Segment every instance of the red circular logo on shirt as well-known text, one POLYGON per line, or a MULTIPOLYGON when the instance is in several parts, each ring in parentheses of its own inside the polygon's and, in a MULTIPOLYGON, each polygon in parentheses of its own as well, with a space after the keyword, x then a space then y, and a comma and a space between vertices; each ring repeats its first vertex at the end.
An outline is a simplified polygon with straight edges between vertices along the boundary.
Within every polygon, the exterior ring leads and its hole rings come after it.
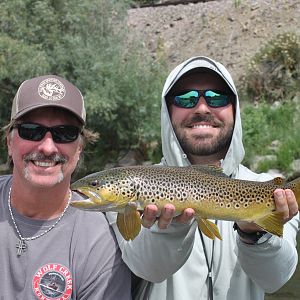
POLYGON ((33 288, 34 292, 39 299, 46 300, 54 299, 61 300, 65 300, 69 299, 72 293, 72 277, 69 269, 62 265, 58 264, 50 263, 52 264, 47 264, 41 267, 35 274, 33 280, 33 288))

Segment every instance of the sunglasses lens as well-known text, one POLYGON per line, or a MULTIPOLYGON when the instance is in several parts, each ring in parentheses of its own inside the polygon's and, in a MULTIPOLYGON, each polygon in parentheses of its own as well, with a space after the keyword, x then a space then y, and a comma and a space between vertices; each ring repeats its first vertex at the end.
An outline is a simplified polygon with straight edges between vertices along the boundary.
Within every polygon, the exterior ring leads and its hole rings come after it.
POLYGON ((59 125, 61 126, 56 126, 51 128, 52 135, 53 139, 56 143, 67 143, 75 141, 78 137, 80 132, 80 130, 78 127, 70 125, 59 125))
POLYGON ((199 97, 199 92, 195 90, 196 91, 190 91, 180 95, 176 95, 174 98, 174 104, 179 107, 186 108, 191 108, 195 107, 198 101, 199 97))
POLYGON ((80 128, 75 126, 69 125, 62 125, 51 127, 47 127, 42 125, 31 123, 23 123, 21 124, 17 124, 18 132, 20 137, 26 140, 35 141, 41 141, 44 137, 47 131, 50 131, 52 135, 53 141, 57 143, 69 143, 75 141, 78 137, 80 132, 80 128))
POLYGON ((222 94, 219 93, 211 90, 207 90, 206 92, 205 90, 205 99, 208 105, 212 107, 222 107, 228 105, 230 102, 228 95, 222 94))
POLYGON ((24 124, 19 124, 17 125, 18 131, 19 136, 25 140, 38 141, 42 140, 45 135, 46 131, 46 128, 40 125, 36 124, 26 123, 22 123, 24 124))

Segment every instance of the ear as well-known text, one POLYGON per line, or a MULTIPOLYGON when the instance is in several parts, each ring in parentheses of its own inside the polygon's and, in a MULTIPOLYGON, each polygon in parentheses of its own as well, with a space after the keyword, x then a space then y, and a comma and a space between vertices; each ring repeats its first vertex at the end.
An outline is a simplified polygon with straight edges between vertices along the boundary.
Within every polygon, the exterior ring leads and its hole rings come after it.
POLYGON ((82 143, 80 143, 77 150, 78 160, 80 159, 82 151, 83 151, 83 147, 82 143))
POLYGON ((8 155, 11 156, 12 156, 12 134, 10 133, 8 134, 7 134, 6 138, 6 142, 8 151, 8 155))

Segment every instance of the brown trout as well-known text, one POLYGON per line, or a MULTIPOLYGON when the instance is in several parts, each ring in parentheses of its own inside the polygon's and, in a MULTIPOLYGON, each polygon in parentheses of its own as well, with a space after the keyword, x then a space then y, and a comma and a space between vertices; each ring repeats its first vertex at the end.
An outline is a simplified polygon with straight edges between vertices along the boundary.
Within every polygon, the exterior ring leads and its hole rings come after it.
POLYGON ((165 204, 170 203, 174 205, 178 214, 187 208, 194 208, 199 228, 204 234, 213 239, 216 237, 222 239, 216 225, 208 219, 254 222, 264 230, 281 237, 283 233, 282 215, 275 211, 275 206, 273 193, 276 188, 291 189, 295 194, 299 206, 300 198, 300 178, 288 183, 279 177, 265 182, 259 182, 231 179, 216 168, 203 166, 177 167, 169 167, 157 166, 145 166, 123 167, 106 170, 89 175, 72 184, 71 188, 81 194, 85 195, 85 200, 71 200, 71 206, 86 210, 93 210, 105 212, 112 211, 118 212, 117 225, 120 232, 126 240, 134 239, 138 234, 141 228, 140 212, 149 204, 156 204, 160 210, 165 204))

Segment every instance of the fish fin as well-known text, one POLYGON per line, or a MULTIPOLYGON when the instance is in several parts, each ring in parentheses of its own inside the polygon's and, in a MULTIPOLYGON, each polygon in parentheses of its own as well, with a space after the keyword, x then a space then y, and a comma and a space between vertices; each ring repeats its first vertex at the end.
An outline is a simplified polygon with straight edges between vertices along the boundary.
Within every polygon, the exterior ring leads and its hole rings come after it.
POLYGON ((273 212, 272 214, 265 217, 261 219, 253 221, 256 223, 256 224, 266 231, 272 234, 276 235, 280 237, 283 235, 283 214, 280 212, 273 212))
POLYGON ((193 166, 189 166, 189 168, 193 168, 193 169, 202 173, 204 173, 210 175, 218 176, 223 177, 228 177, 224 172, 223 174, 223 169, 220 167, 219 167, 212 165, 191 165, 193 166))
POLYGON ((198 222, 198 226, 201 232, 202 232, 208 237, 212 239, 216 239, 214 238, 216 237, 221 240, 222 240, 222 238, 220 234, 219 230, 216 224, 206 219, 200 219, 198 222))
POLYGON ((134 208, 131 206, 126 206, 125 209, 124 213, 118 213, 117 218, 117 225, 120 232, 124 239, 128 241, 129 240, 133 240, 139 233, 141 229, 141 220, 140 215, 136 208, 134 208))
POLYGON ((277 177, 273 179, 274 184, 280 186, 284 185, 285 183, 285 182, 284 178, 280 177, 277 177))

